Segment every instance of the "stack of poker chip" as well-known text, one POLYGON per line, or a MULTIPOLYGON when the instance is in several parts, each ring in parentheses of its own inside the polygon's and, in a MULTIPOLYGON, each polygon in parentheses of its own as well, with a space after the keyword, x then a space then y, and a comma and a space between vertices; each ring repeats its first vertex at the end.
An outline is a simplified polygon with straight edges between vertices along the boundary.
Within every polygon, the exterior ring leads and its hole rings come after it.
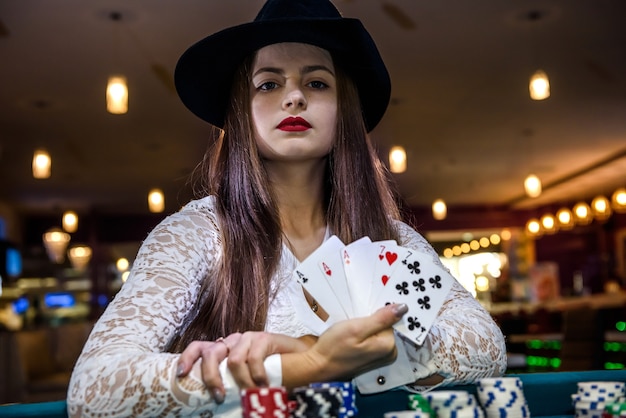
POLYGON ((434 415, 438 418, 484 418, 484 413, 474 395, 466 391, 454 390, 439 390, 426 393, 423 396, 429 403, 434 415))
MULTIPOLYGON (((614 404, 618 406, 612 406, 612 410, 616 410, 620 416, 626 416, 626 412, 622 414, 619 405, 625 395, 625 382, 598 381, 593 381, 589 382, 579 382, 577 385, 577 392, 571 396, 575 410, 575 416, 578 418, 601 418, 607 406, 614 404)), ((610 415, 616 415, 612 411, 610 415)))
POLYGON ((408 410, 396 411, 391 411, 384 414, 384 418, 434 418, 435 416, 428 400, 421 394, 416 393, 408 395, 408 410))
POLYGON ((498 378, 486 378, 482 379, 477 382, 477 391, 478 397, 485 411, 487 418, 526 418, 530 417, 530 412, 524 394, 522 381, 516 377, 502 377, 498 378))
POLYGON ((290 418, 290 412, 288 406, 288 395, 285 387, 265 387, 261 388, 250 388, 241 390, 242 418, 290 418))
POLYGON ((616 402, 610 403, 605 406, 604 411, 601 418, 622 418, 626 416, 626 397, 622 397, 616 402))
POLYGON ((408 410, 423 412, 425 415, 422 416, 432 417, 436 417, 429 401, 423 394, 419 393, 413 393, 408 395, 408 410))
POLYGON ((344 400, 341 388, 329 386, 327 387, 302 387, 294 389, 293 394, 295 396, 296 404, 295 409, 291 411, 291 416, 295 418, 340 418, 340 411, 343 406, 344 400))
POLYGON ((335 387, 341 391, 343 402, 339 409, 339 418, 345 418, 357 416, 356 398, 356 394, 353 382, 324 382, 322 383, 313 383, 309 386, 312 388, 322 388, 335 387))

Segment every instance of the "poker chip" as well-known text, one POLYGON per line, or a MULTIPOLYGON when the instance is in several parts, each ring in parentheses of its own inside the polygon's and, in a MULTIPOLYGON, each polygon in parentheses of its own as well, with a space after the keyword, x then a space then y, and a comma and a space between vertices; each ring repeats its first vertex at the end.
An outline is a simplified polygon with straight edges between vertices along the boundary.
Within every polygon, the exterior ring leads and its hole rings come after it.
POLYGON ((446 390, 439 390, 422 394, 421 397, 428 402, 430 410, 424 405, 419 396, 411 395, 409 399, 409 406, 412 408, 418 408, 425 413, 430 413, 430 416, 440 418, 484 418, 484 412, 480 407, 474 395, 466 391, 446 390))
POLYGON ((310 387, 315 388, 322 388, 335 387, 341 391, 343 402, 339 410, 339 418, 353 417, 356 416, 358 411, 356 405, 356 394, 354 386, 352 382, 318 382, 310 384, 310 387))
POLYGON ((408 399, 408 406, 409 410, 422 412, 430 417, 434 417, 435 415, 430 403, 423 395, 418 393, 409 394, 408 399))
POLYGON ((623 397, 618 402, 610 403, 606 404, 602 416, 604 418, 613 418, 626 417, 626 401, 623 397))
POLYGON ((284 387, 265 387, 263 388, 250 388, 241 390, 242 418, 289 418, 288 399, 287 392, 284 387))
POLYGON ((591 381, 589 382, 578 382, 577 387, 577 392, 572 395, 572 401, 575 411, 575 418, 614 418, 622 417, 626 418, 626 404, 623 400, 626 393, 625 382, 601 381, 591 381))
POLYGON ((342 389, 337 387, 301 387, 294 389, 293 393, 297 402, 297 408, 291 412, 293 418, 339 418, 341 409, 344 403, 342 389))
POLYGON ((516 377, 502 377, 498 378, 486 378, 482 379, 477 382, 477 393, 480 403, 484 409, 487 418, 526 418, 530 417, 530 411, 525 398, 522 380, 516 377))

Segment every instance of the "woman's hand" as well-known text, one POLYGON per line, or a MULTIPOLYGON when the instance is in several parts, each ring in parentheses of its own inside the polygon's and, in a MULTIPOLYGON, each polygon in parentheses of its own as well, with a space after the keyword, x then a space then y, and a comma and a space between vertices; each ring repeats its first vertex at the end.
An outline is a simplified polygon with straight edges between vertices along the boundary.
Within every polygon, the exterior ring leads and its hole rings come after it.
POLYGON ((201 378, 207 388, 211 392, 213 399, 218 403, 224 402, 225 391, 222 379, 219 370, 219 364, 229 355, 230 347, 235 346, 242 336, 240 333, 234 333, 225 338, 221 338, 213 342, 205 341, 194 341, 188 345, 180 355, 177 368, 177 377, 181 378, 187 376, 196 362, 200 359, 202 360, 200 365, 201 371, 201 378))
POLYGON ((269 383, 263 362, 270 354, 306 351, 315 341, 315 337, 305 336, 298 339, 282 335, 262 332, 233 333, 227 337, 212 342, 204 341, 193 341, 181 354, 178 364, 177 377, 183 377, 187 375, 196 361, 202 359, 200 367, 203 381, 217 403, 223 402, 225 391, 222 378, 219 371, 219 364, 228 357, 228 366, 237 384, 241 388, 259 386, 267 386, 269 383))
POLYGON ((283 367, 283 385, 290 388, 308 384, 314 381, 346 380, 364 372, 394 361, 397 354, 392 326, 408 311, 407 305, 401 305, 389 305, 380 309, 370 316, 342 321, 335 324, 322 334, 314 345, 304 353, 293 355, 286 355, 282 357, 283 367))
POLYGON ((268 386, 269 382, 264 365, 264 361, 269 355, 280 353, 287 353, 304 352, 311 346, 309 338, 298 339, 279 334, 275 334, 263 332, 245 332, 234 346, 230 347, 230 353, 228 356, 228 367, 232 374, 238 386, 241 388, 260 386, 268 386))

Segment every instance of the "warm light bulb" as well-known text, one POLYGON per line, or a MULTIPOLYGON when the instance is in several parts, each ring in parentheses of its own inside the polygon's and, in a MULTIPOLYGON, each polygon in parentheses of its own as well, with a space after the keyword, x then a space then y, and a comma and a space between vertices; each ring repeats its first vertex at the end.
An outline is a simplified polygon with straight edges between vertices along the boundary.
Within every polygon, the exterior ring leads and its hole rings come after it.
POLYGON ((489 238, 491 244, 496 245, 500 244, 501 240, 501 237, 497 234, 491 234, 489 238))
POLYGON ((76 232, 78 224, 78 217, 76 213, 72 211, 68 211, 63 214, 62 220, 62 224, 63 230, 67 232, 72 233, 76 232))
POLYGON ((400 146, 395 146, 390 149, 389 156, 390 171, 393 173, 402 173, 406 171, 407 167, 407 159, 406 152, 404 148, 400 146))
POLYGON ((128 270, 130 264, 129 263, 128 259, 121 257, 116 262, 116 267, 119 272, 123 272, 127 270, 128 270))
POLYGON ((573 213, 567 208, 562 208, 557 211, 556 215, 559 225, 560 229, 567 230, 573 228, 574 224, 573 213))
POLYGON ((33 177, 38 179, 42 179, 49 178, 51 174, 51 158, 47 151, 42 149, 37 149, 34 153, 32 163, 32 169, 33 177))
POLYGON ((612 212, 610 203, 608 199, 604 196, 600 195, 593 199, 591 206, 592 211, 595 218, 599 220, 605 220, 609 218, 612 212))
POLYGON ((70 235, 55 227, 49 230, 43 234, 43 244, 51 261, 61 264, 65 258, 65 252, 70 240, 70 235))
POLYGON ((591 208, 584 202, 580 202, 575 205, 573 209, 573 213, 575 218, 575 222, 583 225, 588 224, 592 221, 592 217, 591 208))
POLYGON ((612 207, 616 212, 621 213, 626 213, 626 188, 620 188, 615 191, 612 196, 612 207))
POLYGON ((537 70, 532 76, 530 80, 529 89, 531 99, 536 100, 544 100, 550 96, 550 85, 547 74, 541 70, 537 70))
POLYGON ((479 291, 483 292, 488 291, 490 287, 489 284, 489 280, 486 276, 481 275, 475 278, 475 286, 477 291, 479 291))
POLYGON ((438 220, 442 220, 446 218, 447 214, 447 207, 445 202, 441 199, 438 199, 433 202, 432 207, 432 211, 434 219, 438 220))
POLYGON ((524 186, 526 193, 529 197, 534 198, 540 196, 542 191, 542 185, 540 180, 535 174, 531 174, 526 177, 524 182, 524 186))
POLYGON ((541 226, 544 231, 548 233, 553 233, 557 231, 557 223, 555 217, 551 214, 546 214, 541 217, 541 226))
POLYGON ((121 76, 113 76, 109 78, 106 91, 107 112, 114 114, 125 114, 128 110, 128 90, 125 77, 121 76))
POLYGON ((91 258, 92 254, 92 250, 90 247, 83 245, 79 246, 75 246, 69 249, 68 254, 71 263, 74 269, 81 271, 85 270, 91 258))
POLYGON ((540 222, 536 219, 533 218, 528 221, 526 225, 526 230, 530 235, 535 236, 540 234, 541 230, 541 226, 540 222))
POLYGON ((164 197, 163 192, 159 189, 153 189, 149 192, 148 199, 148 204, 150 212, 154 213, 158 213, 163 212, 165 203, 164 202, 164 197))

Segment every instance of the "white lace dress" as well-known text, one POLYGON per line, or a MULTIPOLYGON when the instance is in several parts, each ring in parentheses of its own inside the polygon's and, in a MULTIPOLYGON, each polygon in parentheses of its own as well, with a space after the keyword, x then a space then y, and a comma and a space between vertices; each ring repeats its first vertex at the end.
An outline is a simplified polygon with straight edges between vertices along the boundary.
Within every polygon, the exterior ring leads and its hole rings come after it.
MULTIPOLYGON (((230 381, 226 382, 226 403, 217 406, 201 382, 197 363, 188 377, 180 379, 176 377, 178 355, 163 352, 171 339, 187 321, 199 294, 202 280, 215 268, 221 249, 213 197, 190 202, 179 211, 163 220, 147 237, 139 251, 128 279, 95 325, 72 374, 67 400, 69 416, 241 416, 238 410, 238 389, 230 381)), ((482 377, 502 374, 506 366, 506 353, 503 335, 491 317, 461 285, 456 282, 423 346, 408 348, 408 355, 416 380, 438 373, 445 377, 443 384, 472 382, 482 377)), ((291 276, 298 260, 284 246, 281 262, 271 284, 279 291, 269 307, 266 331, 286 334, 295 337, 315 333, 314 321, 321 321, 310 310, 297 308, 308 306, 299 285, 291 276)), ((434 251, 421 235, 405 224, 398 223, 400 235, 399 245, 430 252, 438 260, 434 251)))

